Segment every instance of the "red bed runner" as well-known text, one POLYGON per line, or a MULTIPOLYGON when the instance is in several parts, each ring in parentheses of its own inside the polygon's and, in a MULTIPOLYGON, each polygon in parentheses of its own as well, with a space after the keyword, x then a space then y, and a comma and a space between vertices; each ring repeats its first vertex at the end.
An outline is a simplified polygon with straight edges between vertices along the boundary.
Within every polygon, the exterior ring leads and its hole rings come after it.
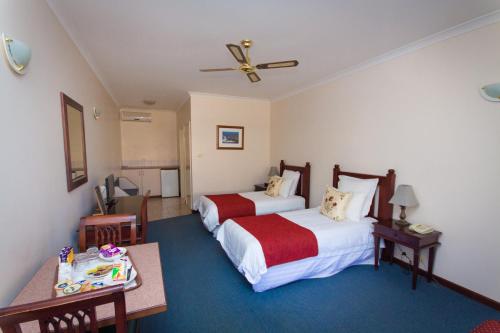
POLYGON ((253 201, 244 197, 238 194, 225 194, 221 195, 208 195, 207 197, 215 203, 217 207, 219 219, 219 223, 223 224, 226 219, 245 216, 255 216, 256 214, 255 205, 253 201))
POLYGON ((269 214, 271 215, 252 216, 237 218, 233 220, 254 236, 260 243, 264 253, 267 268, 277 265, 302 259, 317 256, 318 254, 318 242, 313 232, 277 214, 269 214))

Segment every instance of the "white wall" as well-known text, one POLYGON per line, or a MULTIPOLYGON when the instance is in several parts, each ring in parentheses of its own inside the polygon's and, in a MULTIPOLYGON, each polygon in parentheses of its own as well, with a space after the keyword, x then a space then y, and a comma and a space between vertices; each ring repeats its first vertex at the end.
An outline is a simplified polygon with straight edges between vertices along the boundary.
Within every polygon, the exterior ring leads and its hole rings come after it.
POLYGON ((122 109, 122 111, 151 113, 152 118, 152 122, 120 121, 121 133, 122 155, 122 164, 128 166, 148 165, 159 166, 174 166, 178 165, 177 139, 177 115, 176 111, 164 110, 134 109, 122 109))
POLYGON ((254 190, 252 185, 265 182, 270 165, 270 101, 204 94, 200 93, 191 93, 191 122, 192 144, 192 182, 193 198, 196 206, 196 200, 200 194, 231 193, 254 190), (223 125, 244 126, 244 150, 216 150, 216 125, 223 125))
POLYGON ((25 76, 15 75, 7 66, 4 59, 0 59, 0 92, 2 104, 2 119, 0 123, 1 163, 0 210, 2 214, 2 230, 0 234, 0 261, 4 275, 0 287, 0 306, 7 306, 48 257, 57 255, 60 248, 75 241, 79 218, 90 213, 95 201, 92 190, 93 185, 104 180, 105 175, 118 170, 120 163, 120 138, 117 108, 98 80, 58 22, 45 1, 31 0, 0 0, 0 14, 1 30, 27 43, 32 49, 32 59, 25 76), (66 190, 66 180, 61 111, 59 96, 61 90, 84 106, 84 112, 89 182, 70 193, 66 190), (95 122, 91 114, 93 106, 97 106, 103 113, 102 118, 95 122))
MULTIPOLYGON (((326 184, 331 183, 333 165, 338 162, 344 170, 384 174, 389 167, 396 170, 398 183, 413 184, 420 207, 407 211, 410 222, 427 223, 442 231, 441 246, 437 251, 435 273, 440 276, 494 299, 500 302, 500 224, 497 210, 500 200, 500 104, 488 102, 480 97, 478 90, 482 84, 500 81, 500 43, 500 24, 495 24, 439 43, 279 101, 272 102, 272 162, 276 165, 281 157, 292 163, 302 163, 307 160, 312 163, 312 205, 319 204, 326 184)), ((395 208, 395 215, 399 215, 399 208, 395 208)))

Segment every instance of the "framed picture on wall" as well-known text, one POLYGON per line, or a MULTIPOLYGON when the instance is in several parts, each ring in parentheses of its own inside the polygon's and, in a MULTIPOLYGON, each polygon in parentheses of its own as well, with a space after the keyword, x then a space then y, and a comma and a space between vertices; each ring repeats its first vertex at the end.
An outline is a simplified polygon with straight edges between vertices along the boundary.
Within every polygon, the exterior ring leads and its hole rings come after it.
POLYGON ((217 149, 225 149, 232 150, 230 149, 240 150, 244 150, 244 127, 240 126, 217 125, 217 149))

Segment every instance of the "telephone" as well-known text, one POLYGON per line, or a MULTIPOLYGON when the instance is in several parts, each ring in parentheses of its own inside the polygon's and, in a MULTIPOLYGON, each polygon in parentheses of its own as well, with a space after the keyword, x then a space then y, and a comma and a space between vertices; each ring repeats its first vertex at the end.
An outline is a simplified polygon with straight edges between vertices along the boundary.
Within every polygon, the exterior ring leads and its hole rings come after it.
POLYGON ((413 225, 409 226, 409 230, 413 231, 420 234, 427 234, 433 232, 434 230, 433 228, 427 225, 421 224, 411 224, 413 225))

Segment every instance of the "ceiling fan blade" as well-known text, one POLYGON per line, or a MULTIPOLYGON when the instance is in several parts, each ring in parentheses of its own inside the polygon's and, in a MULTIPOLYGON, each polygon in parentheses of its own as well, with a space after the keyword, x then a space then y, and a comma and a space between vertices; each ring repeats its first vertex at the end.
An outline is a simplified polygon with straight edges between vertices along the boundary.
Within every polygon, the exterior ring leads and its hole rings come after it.
POLYGON ((261 69, 273 69, 278 68, 293 67, 298 66, 299 62, 296 60, 288 60, 290 61, 285 61, 269 63, 265 63, 257 65, 256 68, 261 69))
POLYGON ((226 46, 229 50, 233 56, 238 62, 242 64, 247 63, 247 61, 246 57, 243 52, 240 46, 235 44, 226 44, 226 46))
POLYGON ((227 71, 238 70, 234 68, 214 68, 212 69, 200 69, 200 72, 214 72, 223 71, 227 71))
POLYGON ((252 73, 247 73, 247 76, 252 83, 259 82, 261 80, 259 76, 254 72, 250 72, 252 73))

